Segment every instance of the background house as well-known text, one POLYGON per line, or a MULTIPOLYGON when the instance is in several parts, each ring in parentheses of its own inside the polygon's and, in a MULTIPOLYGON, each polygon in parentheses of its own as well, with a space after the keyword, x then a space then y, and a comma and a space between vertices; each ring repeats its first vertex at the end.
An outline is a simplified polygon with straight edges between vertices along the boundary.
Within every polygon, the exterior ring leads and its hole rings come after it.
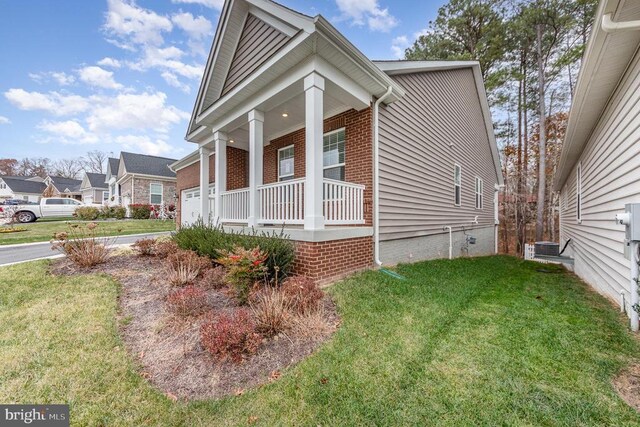
POLYGON ((172 165, 177 172, 181 222, 189 224, 200 217, 236 230, 255 229, 279 232, 282 226, 296 245, 296 272, 323 282, 352 271, 373 266, 376 261, 388 264, 427 258, 494 253, 496 249, 497 189, 502 183, 498 153, 480 71, 476 62, 371 62, 321 16, 311 18, 267 0, 241 0, 225 3, 186 138, 201 148, 172 165))
POLYGON ((97 173, 84 173, 83 179, 80 188, 82 195, 82 201, 87 204, 102 204, 108 200, 109 196, 106 180, 106 175, 97 173))
POLYGON ((591 35, 585 52, 568 124, 565 140, 554 184, 556 190, 560 192, 560 245, 569 242, 564 254, 574 258, 574 272, 599 292, 620 304, 627 313, 631 313, 630 276, 631 260, 625 242, 625 226, 615 223, 615 215, 624 211, 626 203, 640 203, 640 48, 640 27, 630 31, 604 30, 603 19, 607 16, 616 23, 640 20, 640 8, 638 2, 603 0, 599 6, 591 35))
POLYGON ((39 177, 11 176, 0 176, 0 200, 7 199, 21 199, 32 202, 38 202, 47 187, 47 185, 43 183, 43 179, 39 177))
MULTIPOLYGON (((157 205, 164 202, 168 205, 176 205, 176 174, 168 166, 177 160, 168 158, 138 154, 134 153, 122 152, 118 162, 116 183, 123 206, 127 207, 131 204, 152 204, 157 205)), ((114 168, 109 161, 109 181, 111 182, 114 168)))
POLYGON ((121 203, 120 194, 120 186, 117 182, 118 174, 118 170, 120 159, 118 158, 108 158, 106 172, 105 177, 105 181, 107 185, 108 191, 108 196, 109 204, 117 205, 121 203))
POLYGON ((80 188, 82 181, 77 179, 48 175, 44 180, 46 188, 42 194, 43 197, 66 197, 73 198, 77 200, 82 200, 82 193, 80 188))

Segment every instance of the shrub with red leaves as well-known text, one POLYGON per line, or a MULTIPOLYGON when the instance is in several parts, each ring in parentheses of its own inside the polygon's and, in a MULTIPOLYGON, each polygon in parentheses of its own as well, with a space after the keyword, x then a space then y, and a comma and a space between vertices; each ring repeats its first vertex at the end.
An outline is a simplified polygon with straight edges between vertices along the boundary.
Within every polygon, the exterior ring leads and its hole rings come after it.
POLYGON ((318 309, 324 294, 313 280, 305 276, 293 276, 288 278, 283 282, 281 290, 285 296, 293 310, 301 314, 308 313, 318 309))
POLYGON ((254 354, 257 350, 261 341, 261 336, 256 331, 256 327, 248 310, 244 309, 238 309, 233 314, 222 313, 201 325, 201 342, 204 348, 216 359, 223 361, 229 359, 235 362, 240 362, 244 356, 254 354))
POLYGON ((172 292, 167 297, 166 302, 169 308, 175 313, 180 316, 186 317, 191 316, 196 316, 204 312, 207 307, 207 299, 206 292, 201 288, 190 285, 172 292))

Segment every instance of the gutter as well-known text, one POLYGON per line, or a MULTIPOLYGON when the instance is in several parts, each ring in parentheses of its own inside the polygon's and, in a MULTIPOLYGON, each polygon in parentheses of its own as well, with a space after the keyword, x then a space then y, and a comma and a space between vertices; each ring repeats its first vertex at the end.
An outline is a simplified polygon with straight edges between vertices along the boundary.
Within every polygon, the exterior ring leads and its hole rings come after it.
POLYGON ((609 14, 605 14, 602 18, 601 26, 603 30, 608 33, 612 33, 622 31, 629 31, 640 30, 640 20, 621 22, 614 22, 612 18, 612 14, 610 12, 609 14))
POLYGON ((374 188, 373 192, 374 200, 374 259, 377 266, 382 266, 382 262, 380 260, 380 247, 379 224, 379 105, 393 93, 393 87, 389 86, 386 92, 381 97, 377 99, 374 105, 373 117, 374 121, 374 139, 373 143, 374 149, 374 188))

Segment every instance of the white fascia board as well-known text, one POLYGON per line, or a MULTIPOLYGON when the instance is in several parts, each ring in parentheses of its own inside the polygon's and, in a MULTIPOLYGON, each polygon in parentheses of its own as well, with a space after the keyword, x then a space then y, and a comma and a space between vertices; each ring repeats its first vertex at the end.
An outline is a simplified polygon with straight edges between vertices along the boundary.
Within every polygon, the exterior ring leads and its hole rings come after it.
POLYGON ((359 102, 362 104, 360 109, 361 109, 371 106, 372 94, 353 80, 324 59, 316 55, 314 59, 314 66, 316 71, 324 77, 339 86, 347 92, 359 102))
POLYGON ((398 61, 372 61, 376 66, 389 75, 405 74, 421 72, 450 70, 464 68, 470 68, 476 65, 480 66, 478 61, 404 61, 400 60, 398 61))
POLYGON ((315 28, 313 18, 302 14, 272 1, 266 0, 245 0, 250 6, 250 12, 259 18, 279 29, 279 26, 271 24, 271 22, 264 19, 256 14, 256 12, 262 15, 268 14, 282 22, 287 24, 288 27, 296 27, 296 33, 298 28, 308 33, 313 32, 315 28))
POLYGON ((206 136, 207 132, 207 127, 205 126, 199 126, 199 127, 189 134, 185 138, 188 142, 192 142, 196 143, 197 142, 206 136))

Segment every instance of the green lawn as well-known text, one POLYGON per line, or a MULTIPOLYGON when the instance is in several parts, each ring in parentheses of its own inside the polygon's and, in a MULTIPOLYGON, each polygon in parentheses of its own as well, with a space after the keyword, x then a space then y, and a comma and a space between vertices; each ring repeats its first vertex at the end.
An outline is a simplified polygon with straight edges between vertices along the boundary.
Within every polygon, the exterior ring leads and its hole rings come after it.
POLYGON ((331 287, 344 322, 334 338, 307 360, 285 371, 280 380, 239 396, 216 401, 173 403, 139 377, 118 336, 115 320, 119 285, 103 275, 54 278, 46 272, 46 261, 0 268, 0 403, 69 403, 74 425, 137 425, 200 426, 245 425, 256 416, 256 425, 456 425, 640 425, 640 416, 615 395, 610 380, 640 349, 616 309, 573 276, 563 272, 543 273, 536 269, 552 268, 507 257, 484 258, 436 261, 398 267, 398 272, 408 278, 404 282, 377 272, 366 272, 331 287))
MULTIPOLYGON (((0 245, 36 242, 50 241, 54 233, 68 230, 68 223, 89 223, 87 222, 72 220, 64 221, 66 220, 47 221, 39 220, 33 223, 15 225, 21 227, 27 228, 27 231, 12 233, 0 233, 0 245)), ((175 230, 175 223, 171 221, 145 220, 123 220, 119 221, 98 221, 99 225, 100 233, 109 236, 170 231, 175 230)))

